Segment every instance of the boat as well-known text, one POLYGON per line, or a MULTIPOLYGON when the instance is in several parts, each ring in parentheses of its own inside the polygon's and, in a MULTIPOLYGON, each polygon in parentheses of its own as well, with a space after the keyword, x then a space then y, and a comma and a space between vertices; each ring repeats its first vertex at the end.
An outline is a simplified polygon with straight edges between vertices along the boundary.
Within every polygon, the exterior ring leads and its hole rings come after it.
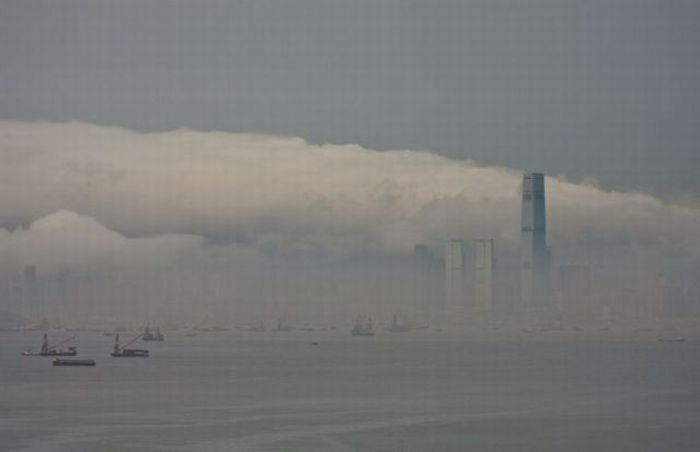
POLYGON ((126 347, 142 337, 140 334, 123 346, 120 346, 119 341, 119 333, 115 337, 115 341, 112 353, 110 355, 113 357, 149 357, 149 350, 143 349, 132 349, 126 347))
POLYGON ((24 356, 77 356, 77 347, 73 346, 69 347, 66 349, 57 349, 58 346, 66 343, 74 339, 76 336, 72 336, 52 346, 48 345, 48 337, 46 333, 43 336, 43 338, 40 353, 33 353, 30 348, 26 351, 21 353, 23 357, 24 356))
POLYGON ((147 325, 142 336, 142 340, 147 341, 164 341, 164 337, 159 328, 156 328, 155 332, 151 332, 150 328, 151 327, 147 325))
POLYGON ((295 328, 293 326, 285 325, 282 321, 278 321, 277 325, 269 331, 274 332, 290 332, 294 331, 295 328))
POLYGON ((371 317, 367 317, 366 322, 363 322, 363 317, 358 317, 354 326, 351 332, 352 336, 363 336, 365 337, 374 336, 375 334, 373 330, 371 317))
POLYGON ((670 338, 659 338, 658 341, 661 342, 686 342, 686 338, 684 337, 672 337, 670 338))
POLYGON ((91 359, 66 359, 57 358, 53 360, 53 366, 95 366, 96 362, 91 359))

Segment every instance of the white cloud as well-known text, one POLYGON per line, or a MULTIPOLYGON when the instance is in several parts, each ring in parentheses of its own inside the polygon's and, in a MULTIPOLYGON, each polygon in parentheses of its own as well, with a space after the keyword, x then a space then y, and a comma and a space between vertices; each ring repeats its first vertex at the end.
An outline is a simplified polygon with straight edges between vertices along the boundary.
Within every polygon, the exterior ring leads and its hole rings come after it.
POLYGON ((48 274, 57 272, 66 268, 80 272, 92 272, 96 270, 122 270, 135 265, 140 266, 157 263, 166 263, 176 259, 185 253, 199 249, 205 243, 203 238, 190 235, 163 235, 141 238, 128 238, 103 226, 93 218, 79 215, 70 211, 60 211, 36 220, 27 228, 18 228, 13 231, 2 230, 0 234, 0 255, 12 257, 12 262, 4 262, 5 269, 16 274, 23 266, 40 264, 41 271, 48 274))
MULTIPOLYGON (((117 249, 131 237, 146 237, 167 234, 190 234, 281 249, 321 248, 341 254, 369 251, 408 253, 416 242, 438 243, 448 236, 493 237, 510 247, 516 245, 518 236, 520 172, 508 168, 480 167, 470 162, 459 162, 428 153, 408 151, 377 152, 352 145, 310 145, 300 138, 181 130, 147 134, 80 123, 40 123, 0 122, 0 212, 2 224, 29 223, 59 210, 70 210, 94 218, 111 230, 99 236, 71 235, 71 239, 99 250, 102 245, 117 249)), ((553 242, 629 242, 647 246, 673 246, 696 256, 700 253, 696 228, 700 218, 698 210, 667 205, 648 195, 602 191, 591 184, 579 185, 559 179, 547 179, 550 236, 553 242)), ((44 232, 48 222, 67 221, 65 213, 36 222, 29 231, 44 238, 40 246, 49 246, 51 235, 44 232)), ((77 218, 82 228, 94 220, 77 218)))

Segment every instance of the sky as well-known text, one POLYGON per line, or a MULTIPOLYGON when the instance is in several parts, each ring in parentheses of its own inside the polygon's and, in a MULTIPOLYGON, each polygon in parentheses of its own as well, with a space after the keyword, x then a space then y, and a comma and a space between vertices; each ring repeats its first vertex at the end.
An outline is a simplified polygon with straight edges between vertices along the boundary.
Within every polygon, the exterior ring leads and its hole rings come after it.
POLYGON ((693 0, 656 1, 642 0, 527 0, 420 1, 408 0, 257 0, 253 1, 111 0, 6 0, 0 3, 0 119, 8 121, 76 121, 150 132, 181 129, 296 136, 314 144, 353 144, 376 150, 406 149, 425 150, 462 161, 563 175, 572 180, 597 180, 604 188, 639 191, 697 206, 700 189, 699 119, 700 37, 700 6, 693 0))

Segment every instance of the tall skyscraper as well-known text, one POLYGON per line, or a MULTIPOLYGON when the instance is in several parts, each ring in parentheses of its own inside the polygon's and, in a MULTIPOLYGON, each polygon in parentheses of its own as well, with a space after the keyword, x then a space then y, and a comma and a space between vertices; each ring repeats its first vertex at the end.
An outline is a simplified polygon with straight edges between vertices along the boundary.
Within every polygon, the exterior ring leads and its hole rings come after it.
POLYGON ((465 299, 464 295, 465 285, 465 259, 464 244, 462 240, 456 239, 451 239, 446 242, 445 257, 445 296, 447 312, 447 316, 461 315, 464 313, 465 299))
POLYGON ((494 255, 494 242, 491 238, 487 240, 477 240, 474 259, 475 261, 475 299, 474 310, 476 315, 481 317, 490 316, 493 311, 494 255))
POLYGON ((549 254, 546 241, 546 216, 545 193, 545 179, 543 173, 526 173, 523 178, 522 193, 521 236, 521 304, 524 311, 540 310, 547 307, 549 303, 549 254))

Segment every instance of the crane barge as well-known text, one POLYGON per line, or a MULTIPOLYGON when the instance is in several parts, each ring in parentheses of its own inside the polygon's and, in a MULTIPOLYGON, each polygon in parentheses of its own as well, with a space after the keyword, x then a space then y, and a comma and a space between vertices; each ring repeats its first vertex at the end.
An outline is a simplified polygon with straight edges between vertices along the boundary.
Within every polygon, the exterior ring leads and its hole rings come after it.
POLYGON ((74 335, 53 345, 49 345, 47 333, 44 333, 41 348, 39 353, 32 352, 31 349, 21 353, 24 356, 77 356, 77 347, 73 346, 68 347, 66 350, 57 348, 60 346, 76 338, 74 335))
POLYGON ((149 350, 145 349, 132 349, 126 347, 142 337, 142 335, 140 334, 122 346, 119 343, 119 333, 115 337, 115 341, 111 355, 113 357, 149 357, 149 350))

